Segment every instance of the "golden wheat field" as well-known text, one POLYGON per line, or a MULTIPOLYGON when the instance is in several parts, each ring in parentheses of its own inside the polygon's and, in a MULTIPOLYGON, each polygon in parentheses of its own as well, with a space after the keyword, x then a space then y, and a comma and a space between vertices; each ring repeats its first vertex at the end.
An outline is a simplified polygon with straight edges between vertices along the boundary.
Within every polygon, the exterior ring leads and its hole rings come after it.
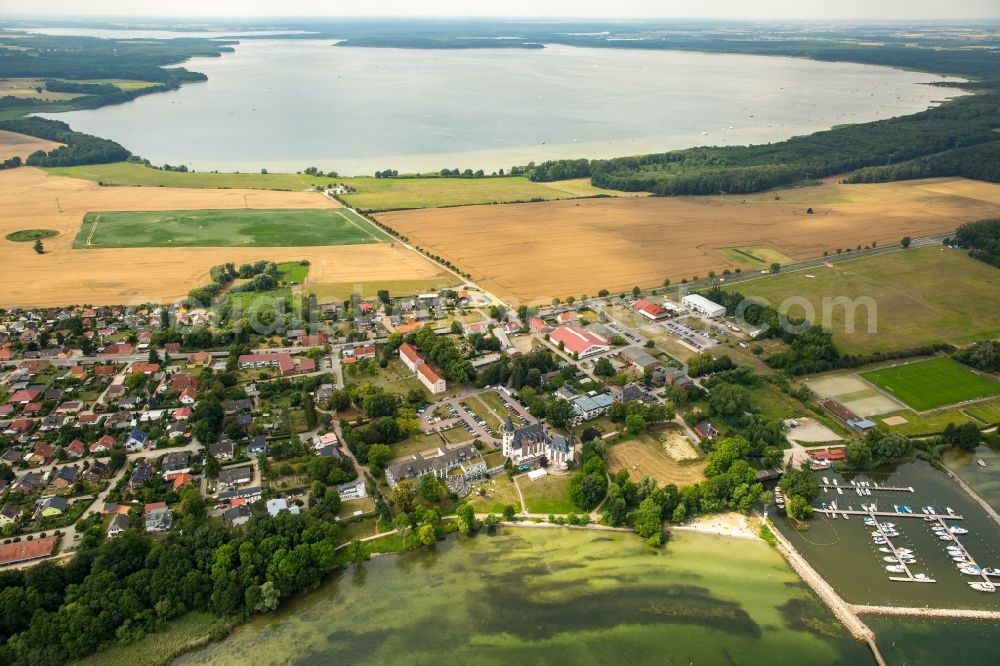
POLYGON ((774 255, 798 260, 836 253, 836 249, 897 242, 903 237, 949 233, 964 222, 1000 215, 1000 185, 960 179, 929 179, 897 183, 849 185, 835 183, 745 196, 608 199, 465 207, 384 213, 376 217, 410 239, 412 243, 455 263, 497 296, 516 302, 544 302, 554 297, 594 295, 601 289, 615 291, 660 285, 666 277, 674 282, 728 269, 767 270, 774 255))

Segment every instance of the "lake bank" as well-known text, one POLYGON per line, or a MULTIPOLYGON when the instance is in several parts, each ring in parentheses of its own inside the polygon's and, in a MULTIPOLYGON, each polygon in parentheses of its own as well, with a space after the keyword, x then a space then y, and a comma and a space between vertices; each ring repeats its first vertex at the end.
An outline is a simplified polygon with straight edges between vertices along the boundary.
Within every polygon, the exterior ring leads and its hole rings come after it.
POLYGON ((669 656, 681 663, 717 663, 738 654, 744 659, 793 664, 808 661, 871 664, 868 648, 853 640, 772 549, 762 541, 739 540, 688 532, 673 534, 665 549, 651 549, 634 535, 581 530, 506 530, 490 535, 451 538, 428 550, 378 558, 332 576, 319 590, 291 601, 277 613, 259 617, 234 632, 230 638, 177 660, 184 664, 228 664, 252 650, 259 663, 349 662, 354 663, 418 663, 449 655, 464 663, 504 663, 529 658, 536 662, 594 663, 623 657, 640 663, 669 656))

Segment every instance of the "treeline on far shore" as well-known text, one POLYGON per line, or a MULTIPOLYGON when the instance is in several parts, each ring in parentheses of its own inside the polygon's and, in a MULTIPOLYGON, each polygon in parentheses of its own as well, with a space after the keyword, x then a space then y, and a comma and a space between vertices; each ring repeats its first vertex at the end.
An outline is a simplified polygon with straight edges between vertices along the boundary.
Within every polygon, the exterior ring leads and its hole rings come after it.
POLYGON ((936 175, 960 175, 1000 182, 1000 161, 996 160, 1000 122, 1000 93, 992 92, 958 98, 944 105, 911 115, 855 125, 848 125, 776 143, 745 146, 702 147, 653 154, 598 160, 579 159, 550 161, 523 168, 532 180, 542 182, 590 176, 594 186, 621 191, 646 191, 658 195, 695 195, 751 193, 806 180, 862 170, 853 182, 870 182, 936 175))

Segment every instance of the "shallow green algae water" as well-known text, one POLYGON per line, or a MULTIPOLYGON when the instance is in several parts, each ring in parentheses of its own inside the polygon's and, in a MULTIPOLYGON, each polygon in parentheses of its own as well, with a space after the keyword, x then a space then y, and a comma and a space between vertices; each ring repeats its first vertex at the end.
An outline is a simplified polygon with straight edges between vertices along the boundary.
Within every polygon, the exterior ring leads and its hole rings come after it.
POLYGON ((279 612, 256 619, 225 640, 177 660, 182 664, 431 664, 447 659, 460 664, 630 663, 693 664, 873 664, 868 647, 854 641, 773 549, 762 542, 688 533, 676 534, 666 548, 654 551, 632 534, 577 530, 519 528, 471 538, 453 537, 430 550, 381 557, 332 577, 320 589, 284 605, 279 612))

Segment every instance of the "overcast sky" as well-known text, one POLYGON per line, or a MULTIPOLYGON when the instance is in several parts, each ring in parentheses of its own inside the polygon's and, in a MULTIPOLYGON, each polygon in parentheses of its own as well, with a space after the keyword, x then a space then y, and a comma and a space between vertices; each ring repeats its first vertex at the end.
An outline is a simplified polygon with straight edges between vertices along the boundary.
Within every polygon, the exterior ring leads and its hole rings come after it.
POLYGON ((757 19, 761 20, 784 19, 969 19, 1000 18, 1000 0, 809 0, 603 0, 296 0, 280 3, 269 0, 4 0, 0 4, 0 13, 38 16, 129 16, 191 18, 269 16, 478 16, 661 18, 757 19))

